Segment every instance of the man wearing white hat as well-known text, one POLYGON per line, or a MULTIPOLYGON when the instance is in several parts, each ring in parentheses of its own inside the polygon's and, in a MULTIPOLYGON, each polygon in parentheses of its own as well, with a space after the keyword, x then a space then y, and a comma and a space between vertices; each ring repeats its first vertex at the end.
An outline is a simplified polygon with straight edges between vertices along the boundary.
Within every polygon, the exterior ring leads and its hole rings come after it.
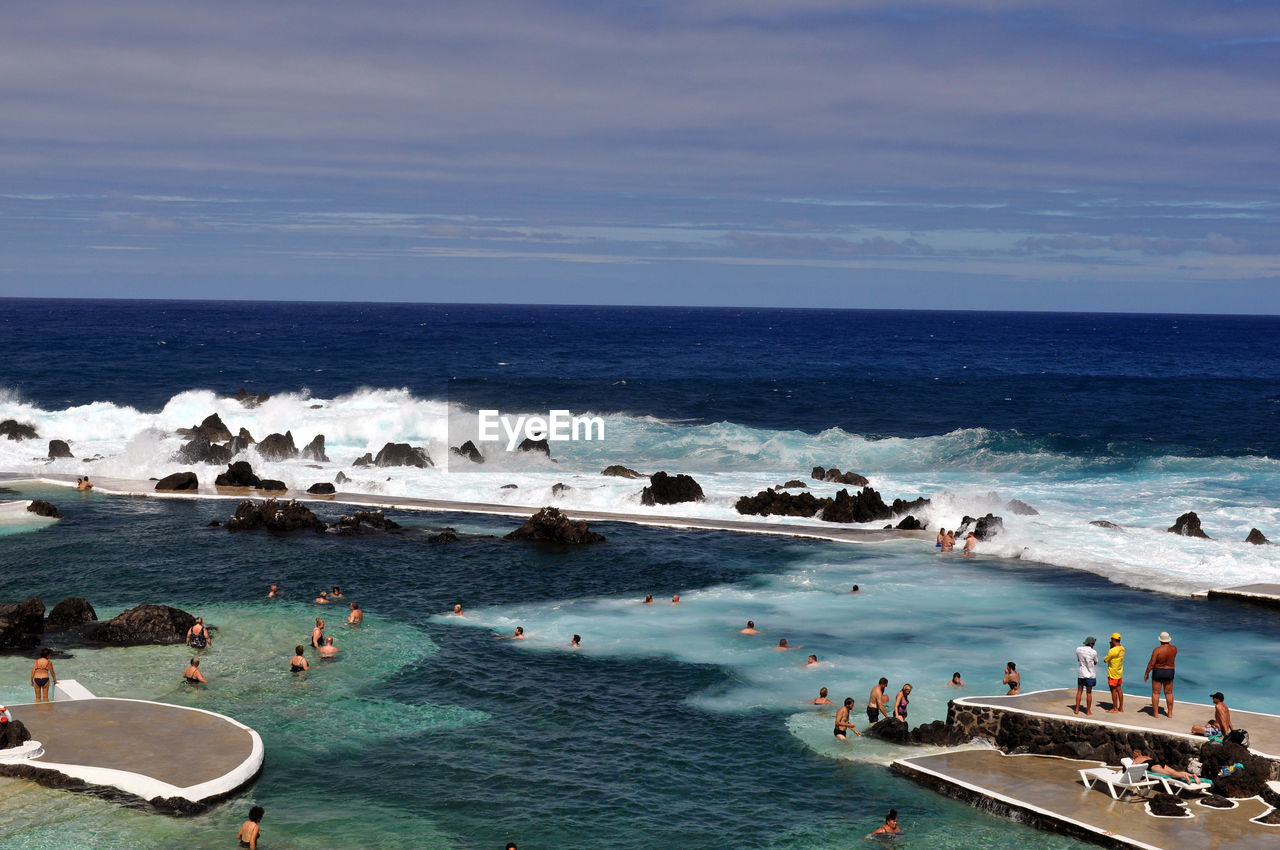
POLYGON ((1159 717, 1159 697, 1162 687, 1166 702, 1166 716, 1172 719, 1174 702, 1173 687, 1177 649, 1171 642, 1171 637, 1168 632, 1163 632, 1158 636, 1159 644, 1153 651, 1144 675, 1144 681, 1150 680, 1152 684, 1152 717, 1159 717))

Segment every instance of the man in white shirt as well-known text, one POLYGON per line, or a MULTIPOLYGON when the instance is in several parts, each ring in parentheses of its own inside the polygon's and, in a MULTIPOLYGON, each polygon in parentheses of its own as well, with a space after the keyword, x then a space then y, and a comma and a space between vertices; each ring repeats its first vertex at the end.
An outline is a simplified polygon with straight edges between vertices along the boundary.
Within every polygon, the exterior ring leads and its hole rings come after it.
POLYGON ((1074 709, 1074 713, 1078 715, 1082 694, 1087 694, 1085 715, 1092 715, 1092 691, 1096 683, 1096 669, 1098 662, 1098 655, 1094 647, 1096 641, 1093 635, 1085 638, 1083 645, 1076 648, 1076 657, 1078 668, 1077 690, 1074 709))

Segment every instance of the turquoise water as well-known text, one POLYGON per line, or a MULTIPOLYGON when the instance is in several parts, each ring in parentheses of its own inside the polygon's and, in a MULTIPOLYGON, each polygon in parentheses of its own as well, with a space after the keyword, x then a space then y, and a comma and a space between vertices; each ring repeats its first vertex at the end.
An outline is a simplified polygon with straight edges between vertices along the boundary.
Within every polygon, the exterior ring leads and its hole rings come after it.
MULTIPOLYGON (((237 534, 204 525, 231 512, 231 503, 131 500, 26 485, 5 496, 50 498, 68 517, 42 530, 7 538, 0 596, 18 599, 35 592, 48 602, 85 592, 103 617, 142 601, 176 604, 205 618, 217 631, 201 665, 211 684, 195 691, 179 682, 189 652, 180 647, 74 650, 56 668, 100 695, 157 699, 224 712, 258 729, 266 746, 266 770, 246 793, 195 818, 172 819, 18 781, 1 781, 0 843, 39 847, 223 845, 255 802, 268 809, 262 830, 271 847, 494 847, 515 839, 524 847, 846 847, 877 826, 887 807, 899 808, 911 848, 1077 846, 945 800, 889 773, 887 762, 913 751, 863 739, 841 744, 830 735, 831 715, 807 704, 821 686, 862 703, 877 677, 913 682, 912 721, 944 717, 950 673, 961 670, 972 693, 994 693, 1005 660, 1018 660, 1027 689, 1064 686, 1074 680, 1073 648, 1086 633, 1125 632, 1132 665, 1142 666, 1159 630, 1169 629, 1180 647, 1179 695, 1199 699, 1221 687, 1234 706, 1264 710, 1275 703, 1279 625, 1252 609, 1130 589, 1091 575, 1019 561, 942 557, 926 542, 855 545, 602 524, 608 543, 573 551, 527 547, 480 535, 451 546, 428 544, 415 530, 447 522, 474 535, 505 533, 515 521, 475 516, 400 515, 409 533, 355 539, 237 534), (327 615, 342 657, 298 678, 286 672, 293 644, 306 641, 314 617, 327 615), (342 609, 311 604, 315 591, 336 583, 369 612, 361 629, 337 626, 342 609), (784 654, 772 648, 783 635, 803 650, 784 654), (750 617, 765 634, 753 638, 737 633, 750 617), (265 599, 267 582, 284 588, 283 600, 265 599), (527 630, 526 641, 503 640, 518 623, 527 630), (572 633, 584 636, 581 650, 567 647, 572 633), (809 652, 820 656, 817 669, 803 666, 809 652), (463 603, 465 617, 444 613, 463 603)), ((0 658, 0 700, 26 701, 28 658, 0 658)))

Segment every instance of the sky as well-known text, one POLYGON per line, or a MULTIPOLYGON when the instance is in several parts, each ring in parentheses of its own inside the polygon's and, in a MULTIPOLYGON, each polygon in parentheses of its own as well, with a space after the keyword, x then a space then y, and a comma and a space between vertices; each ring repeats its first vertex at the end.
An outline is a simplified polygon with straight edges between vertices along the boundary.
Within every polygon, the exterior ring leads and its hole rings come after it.
POLYGON ((363 2, 72 0, 8 5, 0 35, 0 296, 996 309, 1280 314, 1280 4, 1265 2, 789 0, 363 2))

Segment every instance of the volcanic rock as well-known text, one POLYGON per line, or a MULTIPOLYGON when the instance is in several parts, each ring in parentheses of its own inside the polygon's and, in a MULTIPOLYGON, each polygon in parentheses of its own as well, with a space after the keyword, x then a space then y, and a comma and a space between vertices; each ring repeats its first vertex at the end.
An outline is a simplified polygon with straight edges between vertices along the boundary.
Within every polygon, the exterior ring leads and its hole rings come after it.
POLYGON ((1261 531, 1253 527, 1245 539, 1245 542, 1252 544, 1259 545, 1269 544, 1270 542, 1261 531))
POLYGON ((45 606, 37 596, 22 603, 0 603, 0 650, 29 649, 39 646, 43 634, 45 606))
POLYGON ((358 467, 363 467, 372 466, 374 463, 374 459, 372 453, 367 453, 353 461, 352 465, 358 467))
POLYGON ((869 480, 863 476, 851 471, 843 473, 836 467, 825 469, 820 466, 815 466, 811 473, 811 477, 817 480, 826 482, 846 484, 859 487, 864 487, 869 484, 869 480))
POLYGON ((774 515, 787 516, 812 517, 832 502, 830 498, 819 499, 809 492, 794 494, 772 490, 762 490, 755 496, 742 496, 735 504, 735 508, 739 514, 766 516, 774 515))
POLYGON ((50 441, 47 455, 49 459, 70 458, 74 457, 67 442, 62 440, 55 439, 50 441))
POLYGON ((868 730, 868 734, 880 739, 901 744, 908 744, 912 742, 911 733, 906 723, 898 718, 886 717, 877 722, 868 730))
POLYGON ((317 531, 324 531, 327 526, 306 506, 296 501, 281 502, 275 499, 269 499, 259 504, 249 500, 241 502, 233 516, 228 520, 227 527, 232 530, 254 530, 263 529, 275 532, 286 532, 307 528, 317 531))
POLYGON ((348 483, 351 479, 347 476, 340 470, 335 477, 334 482, 336 484, 341 484, 348 483))
POLYGON ((1150 815, 1157 817, 1185 817, 1187 811, 1180 800, 1172 795, 1156 791, 1148 803, 1150 815))
POLYGON ((369 531, 388 531, 402 528, 399 524, 385 517, 383 511, 358 511, 351 515, 342 515, 329 529, 339 534, 354 534, 369 531))
POLYGON ((424 449, 412 446, 406 443, 393 443, 387 442, 372 461, 374 465, 380 467, 397 467, 404 466, 422 468, 429 468, 434 466, 432 460, 424 449))
POLYGON ((233 395, 222 396, 226 398, 238 401, 246 408, 255 408, 269 399, 270 395, 267 393, 249 393, 242 387, 238 392, 233 395))
POLYGON ((1121 526, 1109 521, 1103 520, 1095 520, 1088 523, 1092 526, 1109 529, 1120 530, 1121 526))
POLYGON ((960 743, 958 731, 955 727, 948 725, 944 720, 937 720, 918 726, 911 732, 911 739, 914 743, 935 746, 953 746, 960 743))
POLYGON ((446 543, 459 542, 460 538, 453 529, 444 529, 441 532, 427 536, 427 541, 433 543, 446 543))
POLYGON ((98 624, 90 633, 92 639, 105 644, 116 646, 134 646, 156 644, 179 644, 184 642, 186 634, 195 621, 195 617, 187 612, 168 606, 144 604, 128 610, 110 620, 98 624))
POLYGON ((823 508, 821 519, 828 522, 849 523, 861 523, 889 519, 892 515, 890 508, 884 503, 879 493, 869 486, 864 488, 855 496, 851 496, 847 489, 841 489, 830 504, 823 508))
POLYGON ((908 501, 900 499, 895 499, 889 507, 891 514, 895 516, 902 516, 919 512, 925 507, 931 504, 931 499, 924 497, 920 497, 913 500, 908 501))
POLYGON ((209 416, 198 425, 190 428, 181 428, 177 430, 178 434, 195 438, 199 437, 208 442, 219 442, 230 440, 232 436, 229 430, 225 425, 218 414, 214 413, 209 416))
POLYGON ((68 597, 55 605, 50 611, 46 619, 46 628, 68 628, 87 624, 97 620, 96 612, 88 600, 82 597, 68 597))
POLYGON ((283 435, 275 433, 269 435, 257 444, 258 453, 264 460, 277 461, 296 458, 299 453, 295 445, 291 431, 286 431, 283 435))
POLYGON ((12 419, 8 419, 0 422, 0 435, 14 441, 20 441, 28 439, 37 439, 39 435, 34 426, 28 424, 20 423, 12 419))
POLYGON ((807 489, 808 485, 804 482, 797 479, 792 479, 780 485, 776 485, 774 489, 776 490, 781 489, 798 489, 803 488, 807 489))
POLYGON ((641 495, 642 504, 650 506, 657 504, 672 504, 695 501, 704 501, 703 490, 692 477, 684 474, 670 476, 664 471, 660 471, 650 476, 650 485, 643 489, 641 495))
POLYGON ((518 489, 518 485, 513 483, 509 483, 501 486, 499 489, 518 489))
POLYGON ((336 491, 334 484, 326 482, 320 482, 312 485, 307 489, 307 493, 314 495, 333 495, 336 491))
POLYGON ((1195 512, 1187 512, 1179 517, 1174 525, 1167 529, 1167 532, 1185 536, 1195 537, 1205 539, 1212 539, 1201 529, 1201 521, 1195 512))
POLYGON ((1016 499, 1012 499, 1006 505, 1007 509, 1015 515, 1026 516, 1036 516, 1040 514, 1035 508, 1020 500, 1016 499))
POLYGON ((283 481, 271 479, 262 479, 257 488, 266 491, 285 491, 289 488, 283 481))
POLYGON ((605 476, 618 477, 630 479, 639 479, 647 477, 639 472, 621 465, 611 465, 602 470, 601 474, 605 476))
POLYGON ((159 480, 155 486, 155 491, 193 491, 198 490, 199 486, 197 477, 194 472, 184 471, 171 474, 159 480))
POLYGON ((215 480, 215 486, 240 487, 258 488, 262 481, 254 473, 250 464, 245 461, 238 461, 228 465, 226 472, 219 474, 215 480))
POLYGON ((601 542, 606 539, 603 535, 590 531, 585 521, 571 521, 554 507, 545 507, 532 516, 518 529, 508 534, 505 539, 566 544, 575 544, 601 542))
POLYGON ((461 456, 466 458, 474 463, 484 463, 485 459, 482 454, 472 441, 468 440, 458 447, 454 447, 450 449, 451 453, 461 456))
POLYGON ((319 434, 301 450, 301 458, 312 460, 318 462, 329 462, 325 449, 325 438, 323 434, 319 434))
POLYGON ((918 520, 913 515, 909 515, 900 521, 896 528, 900 530, 924 530, 927 526, 918 520))
POLYGON ((25 510, 41 516, 53 518, 62 518, 62 516, 55 506, 44 500, 32 500, 25 510))
POLYGON ((228 447, 213 443, 204 437, 197 435, 182 447, 173 458, 176 462, 186 464, 206 463, 218 465, 230 462, 233 453, 228 447))
POLYGON ((998 534, 1004 530, 1002 517, 988 513, 987 515, 977 520, 975 525, 974 532, 978 540, 983 541, 987 541, 992 539, 998 534))
POLYGON ((535 440, 526 437, 518 446, 518 450, 525 452, 533 451, 540 452, 549 457, 550 453, 549 443, 547 439, 535 440))

